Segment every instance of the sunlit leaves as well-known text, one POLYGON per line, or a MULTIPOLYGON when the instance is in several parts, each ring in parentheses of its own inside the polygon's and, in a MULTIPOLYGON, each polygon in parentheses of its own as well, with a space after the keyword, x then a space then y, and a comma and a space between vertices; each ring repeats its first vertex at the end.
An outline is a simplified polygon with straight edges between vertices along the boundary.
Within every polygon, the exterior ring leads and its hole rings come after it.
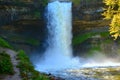
POLYGON ((109 6, 110 5, 115 5, 117 1, 118 0, 103 0, 105 4, 109 6))
POLYGON ((111 36, 115 38, 113 39, 118 39, 116 38, 120 36, 120 0, 103 0, 103 1, 107 6, 107 8, 105 8, 105 12, 103 14, 105 17, 105 19, 111 19, 111 22, 109 30, 111 35, 113 35, 111 36))
POLYGON ((110 34, 112 35, 112 38, 113 36, 116 40, 119 35, 120 37, 120 13, 116 14, 115 14, 110 25, 111 26, 109 32, 110 30, 110 34))

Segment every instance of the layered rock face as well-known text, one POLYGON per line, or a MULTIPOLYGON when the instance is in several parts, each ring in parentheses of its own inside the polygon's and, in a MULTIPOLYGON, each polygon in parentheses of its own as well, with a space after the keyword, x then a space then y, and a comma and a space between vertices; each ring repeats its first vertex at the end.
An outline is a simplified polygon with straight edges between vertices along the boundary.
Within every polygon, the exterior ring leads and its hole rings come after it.
POLYGON ((84 32, 85 31, 87 32, 88 30, 88 32, 95 29, 96 28, 104 27, 109 26, 107 25, 111 22, 109 21, 103 20, 102 12, 104 11, 103 8, 105 6, 103 2, 101 1, 103 0, 80 0, 80 3, 76 4, 73 3, 73 10, 72 8, 73 12, 72 10, 73 16, 73 36, 79 35, 80 34, 84 32))
MULTIPOLYGON (((14 43, 17 48, 19 43, 20 48, 24 48, 26 44, 31 46, 31 43, 38 44, 33 42, 37 41, 36 40, 40 42, 40 46, 42 46, 44 42, 46 37, 47 37, 47 30, 45 26, 44 16, 43 16, 46 4, 47 2, 48 4, 47 0, 0 0, 0 36, 6 39, 12 43, 14 43), (32 38, 34 39, 31 39, 32 38)), ((102 19, 101 13, 103 12, 102 8, 104 4, 103 5, 102 0, 80 0, 80 4, 79 2, 77 5, 73 3, 72 11, 73 15, 73 38, 86 32, 94 30, 94 28, 102 27, 107 26, 105 25, 109 23, 109 20, 106 24, 102 19), (101 21, 96 21, 96 20, 100 20, 101 21)), ((62 1, 69 1, 67 0, 59 0, 62 1)), ((51 0, 49 1, 53 1, 55 0, 51 0)))
POLYGON ((103 0, 81 0, 79 5, 75 5, 73 2, 73 20, 98 20, 102 18, 101 13, 102 11, 103 13, 103 9, 102 8, 104 5, 102 1, 103 0))
POLYGON ((38 19, 42 18, 43 13, 44 11, 44 7, 43 3, 37 3, 37 0, 36 1, 30 0, 23 0, 19 1, 15 0, 0 0, 0 26, 11 23, 13 21, 22 20, 20 19, 25 19, 32 20, 30 19, 34 20, 32 19, 38 19))
MULTIPOLYGON (((44 2, 43 4, 41 0, 19 0, 21 1, 17 0, 0 0, 0 37, 4 38, 5 39, 11 43, 15 48, 20 49, 29 50, 27 51, 33 50, 30 48, 34 48, 34 49, 39 46, 42 46, 43 41, 45 41, 44 38, 45 40, 45 35, 46 31, 45 30, 45 26, 43 18, 45 16, 43 16, 45 4, 44 2)), ((44 1, 46 0, 42 0, 44 1)))
MULTIPOLYGON (((18 0, 0 0, 0 25, 2 25, 10 23, 12 21, 14 21, 22 19, 36 19, 36 18, 38 19, 42 17, 43 17, 44 9, 45 5, 47 2, 47 0, 24 0, 18 1, 20 0, 16 1, 18 0)), ((102 10, 103 5, 102 0, 81 0, 79 4, 78 2, 79 5, 77 5, 73 3, 73 21, 78 20, 97 20, 102 19, 101 12, 103 12, 103 8, 102 10)), ((59 0, 62 1, 71 1, 69 0, 59 0)), ((54 0, 48 0, 51 1, 56 1, 54 0)))

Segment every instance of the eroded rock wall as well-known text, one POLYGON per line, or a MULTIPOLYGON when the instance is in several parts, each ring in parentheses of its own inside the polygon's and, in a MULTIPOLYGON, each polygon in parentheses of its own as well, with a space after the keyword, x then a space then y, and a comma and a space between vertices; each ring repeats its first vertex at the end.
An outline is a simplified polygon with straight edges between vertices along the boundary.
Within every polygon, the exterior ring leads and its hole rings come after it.
POLYGON ((80 5, 75 5, 73 2, 73 20, 97 20, 102 19, 101 13, 103 12, 103 9, 102 9, 104 5, 102 1, 103 0, 81 0, 79 4, 80 5))

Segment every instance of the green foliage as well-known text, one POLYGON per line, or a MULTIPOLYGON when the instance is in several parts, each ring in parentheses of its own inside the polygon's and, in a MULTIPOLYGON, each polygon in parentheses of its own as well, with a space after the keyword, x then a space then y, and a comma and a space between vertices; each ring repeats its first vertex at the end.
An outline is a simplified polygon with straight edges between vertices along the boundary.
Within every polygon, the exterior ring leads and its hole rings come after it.
POLYGON ((80 1, 82 0, 72 0, 73 4, 76 5, 80 5, 80 1))
POLYGON ((21 35, 17 35, 15 36, 9 36, 9 39, 14 42, 21 42, 26 44, 26 43, 30 45, 36 46, 40 45, 40 41, 38 39, 29 37, 19 36, 21 35))
POLYGON ((27 43, 32 45, 37 46, 40 44, 40 41, 36 39, 29 38, 27 39, 26 40, 27 43))
POLYGON ((74 44, 72 45, 77 45, 84 42, 85 41, 93 36, 98 35, 99 35, 104 38, 108 38, 109 34, 109 32, 89 32, 91 33, 87 33, 74 37, 72 43, 74 44))
POLYGON ((1 53, 0 54, 0 74, 13 74, 14 73, 13 68, 13 66, 11 62, 10 55, 9 55, 4 52, 3 52, 1 53))
POLYGON ((73 43, 72 41, 73 45, 75 45, 79 44, 83 42, 89 38, 92 37, 92 33, 85 33, 87 34, 80 35, 74 38, 73 39, 73 43))
POLYGON ((12 48, 9 44, 8 42, 1 38, 0 39, 0 46, 3 47, 12 49, 12 48))
POLYGON ((110 36, 109 32, 102 32, 100 33, 101 37, 105 38, 105 40, 103 40, 103 43, 107 43, 108 44, 114 41, 110 38, 110 36))
POLYGON ((30 59, 28 57, 23 50, 19 50, 18 55, 17 54, 18 59, 20 59, 22 61, 26 60, 27 61, 30 59))
POLYGON ((48 2, 48 0, 42 0, 41 2, 43 6, 46 6, 48 2))
POLYGON ((23 79, 24 80, 49 80, 49 78, 47 76, 43 75, 41 75, 38 71, 34 70, 34 68, 31 63, 28 57, 23 50, 21 50, 18 52, 17 59, 21 60, 20 61, 18 67, 20 68, 20 72, 21 76, 23 79))
POLYGON ((89 55, 88 53, 86 57, 92 57, 96 52, 97 51, 101 51, 101 49, 100 45, 96 45, 98 46, 95 46, 89 49, 91 50, 88 51, 89 55))
MULTIPOLYGON (((73 4, 76 6, 80 5, 81 0, 72 0, 73 4)), ((96 1, 98 0, 84 0, 87 2, 90 2, 93 1, 91 2, 96 1)))
POLYGON ((114 42, 110 39, 107 39, 103 42, 105 43, 109 43, 107 44, 114 42))
POLYGON ((42 16, 41 15, 40 11, 35 11, 34 13, 34 17, 37 19, 38 19, 42 16))
POLYGON ((103 37, 108 37, 109 36, 109 32, 102 32, 99 34, 103 37))

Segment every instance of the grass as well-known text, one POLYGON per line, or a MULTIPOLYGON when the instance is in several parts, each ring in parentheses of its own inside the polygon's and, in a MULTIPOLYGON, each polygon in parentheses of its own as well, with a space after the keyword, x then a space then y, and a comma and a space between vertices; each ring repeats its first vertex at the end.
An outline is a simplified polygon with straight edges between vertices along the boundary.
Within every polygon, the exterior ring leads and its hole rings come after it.
POLYGON ((0 54, 0 74, 14 74, 13 66, 11 62, 10 55, 6 54, 8 53, 3 52, 1 53, 0 54))
MULTIPOLYGON (((73 38, 73 42, 72 40, 73 45, 77 45, 82 43, 93 36, 98 35, 100 35, 102 38, 108 38, 109 34, 109 32, 90 32, 88 33, 84 33, 86 34, 79 35, 73 38)), ((108 41, 108 43, 112 41, 109 39, 107 39, 106 42, 107 43, 108 41)))
POLYGON ((30 61, 28 57, 23 50, 21 50, 18 52, 17 59, 21 60, 20 61, 18 67, 20 70, 21 78, 22 76, 23 80, 50 80, 47 76, 40 74, 38 71, 34 70, 34 68, 30 61))
POLYGON ((104 40, 104 43, 108 43, 108 44, 114 41, 113 40, 113 39, 110 38, 110 36, 109 32, 102 32, 100 33, 101 37, 107 38, 104 40))
POLYGON ((9 37, 11 41, 15 42, 19 42, 26 43, 30 45, 36 46, 40 45, 40 41, 37 39, 28 37, 24 37, 19 35, 17 35, 9 37))
POLYGON ((36 39, 28 38, 27 40, 26 38, 26 43, 36 46, 38 46, 40 43, 40 41, 36 39))
POLYGON ((0 46, 5 48, 9 48, 12 49, 12 47, 7 41, 2 38, 0 38, 0 46))
POLYGON ((73 43, 72 41, 73 45, 76 45, 81 43, 93 36, 93 33, 88 33, 84 34, 77 36, 73 38, 73 43))
POLYGON ((100 35, 103 37, 107 37, 111 34, 108 32, 100 32, 100 35))
POLYGON ((101 51, 101 47, 99 45, 94 47, 93 47, 89 50, 87 55, 85 56, 88 57, 92 57, 96 52, 94 51, 101 51))

